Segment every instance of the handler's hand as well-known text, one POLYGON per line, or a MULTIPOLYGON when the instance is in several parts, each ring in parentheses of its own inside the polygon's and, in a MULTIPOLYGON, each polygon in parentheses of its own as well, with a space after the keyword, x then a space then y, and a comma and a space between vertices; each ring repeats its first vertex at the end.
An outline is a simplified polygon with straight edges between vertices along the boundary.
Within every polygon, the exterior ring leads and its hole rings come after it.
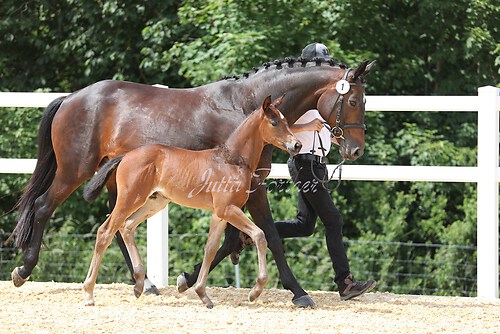
POLYGON ((305 124, 307 131, 321 131, 323 127, 324 126, 322 121, 321 120, 316 118, 310 122, 305 124))

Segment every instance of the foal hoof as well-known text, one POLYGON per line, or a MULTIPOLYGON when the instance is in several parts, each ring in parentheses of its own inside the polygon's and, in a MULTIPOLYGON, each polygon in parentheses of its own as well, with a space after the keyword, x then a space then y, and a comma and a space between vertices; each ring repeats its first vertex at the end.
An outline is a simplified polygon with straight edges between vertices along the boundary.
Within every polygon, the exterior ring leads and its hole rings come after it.
POLYGON ((11 278, 12 276, 12 281, 15 287, 19 287, 23 285, 29 278, 29 276, 26 278, 22 278, 19 273, 19 267, 17 267, 12 271, 11 278))
POLYGON ((299 307, 314 307, 316 306, 314 302, 310 296, 308 295, 303 295, 303 296, 293 299, 292 300, 293 304, 299 307))
POLYGON ((176 284, 177 282, 177 291, 180 293, 184 292, 188 289, 189 289, 187 281, 187 278, 185 273, 178 275, 177 279, 176 284))
POLYGON ((249 302, 254 302, 257 298, 253 293, 249 293, 248 298, 249 302))
POLYGON ((263 290, 264 289, 258 289, 254 287, 249 293, 248 296, 248 300, 251 302, 253 302, 259 298, 263 290))
POLYGON ((138 298, 142 295, 143 289, 144 288, 140 288, 134 287, 134 294, 136 298, 138 298))
POLYGON ((144 280, 136 279, 136 282, 134 286, 134 294, 136 298, 139 298, 142 294, 144 290, 144 280))
POLYGON ((93 293, 86 292, 84 289, 84 300, 85 306, 95 306, 95 301, 93 297, 93 293))
POLYGON ((85 306, 95 306, 95 303, 93 299, 90 301, 85 301, 85 306))

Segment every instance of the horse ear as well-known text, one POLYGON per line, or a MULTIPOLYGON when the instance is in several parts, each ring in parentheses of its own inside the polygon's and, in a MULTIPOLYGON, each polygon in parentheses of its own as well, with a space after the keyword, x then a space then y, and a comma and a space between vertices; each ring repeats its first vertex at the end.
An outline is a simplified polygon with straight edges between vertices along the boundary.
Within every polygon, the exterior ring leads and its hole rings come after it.
POLYGON ((262 106, 262 108, 265 112, 268 109, 271 104, 271 97, 270 95, 268 96, 264 99, 262 106))
POLYGON ((363 61, 355 70, 353 77, 353 80, 355 80, 361 76, 364 72, 367 66, 368 62, 369 61, 363 61))
POLYGON ((376 60, 375 60, 371 62, 367 61, 362 62, 358 68, 355 71, 353 78, 355 80, 360 77, 362 76, 366 76, 370 71, 374 64, 375 64, 376 60))
POLYGON ((286 93, 284 94, 273 102, 273 105, 277 108, 283 103, 285 95, 286 95, 286 93))
POLYGON ((368 64, 365 69, 363 73, 362 72, 362 76, 366 76, 369 73, 373 66, 376 62, 376 60, 374 60, 368 64))

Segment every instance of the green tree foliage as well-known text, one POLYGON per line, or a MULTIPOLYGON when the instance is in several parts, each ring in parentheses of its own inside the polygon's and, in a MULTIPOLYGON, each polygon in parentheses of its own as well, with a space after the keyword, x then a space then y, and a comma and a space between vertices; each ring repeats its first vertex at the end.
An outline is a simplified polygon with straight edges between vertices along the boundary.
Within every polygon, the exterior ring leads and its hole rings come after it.
POLYGON ((496 2, 488 0, 463 1, 383 1, 345 0, 334 2, 341 14, 336 26, 336 37, 344 51, 370 50, 378 55, 377 74, 371 78, 370 83, 379 94, 447 95, 460 94, 476 94, 476 87, 495 84, 499 74, 500 56, 500 8, 496 2))
POLYGON ((167 25, 174 24, 176 20, 176 1, 143 1, 125 2, 116 0, 104 1, 55 1, 51 0, 29 1, 5 0, 0 5, 3 18, 0 24, 0 32, 3 37, 0 41, 0 66, 3 78, 0 88, 21 91, 30 91, 40 88, 47 88, 64 91, 73 91, 102 79, 118 79, 153 83, 140 66, 142 60, 141 51, 145 44, 142 34, 143 30, 161 20, 167 25))
POLYGON ((179 75, 189 79, 189 84, 194 85, 205 84, 229 75, 238 75, 266 61, 292 55, 297 57, 304 46, 317 36, 324 35, 324 27, 330 25, 331 21, 323 13, 330 9, 326 1, 310 1, 306 4, 299 0, 286 1, 280 0, 235 1, 229 0, 213 0, 205 1, 187 0, 178 10, 179 24, 176 31, 168 34, 161 34, 161 30, 171 32, 173 28, 156 26, 154 32, 149 30, 145 31, 148 39, 163 37, 159 42, 164 44, 169 35, 178 35, 174 45, 169 49, 153 43, 144 51, 152 65, 166 69, 179 65, 179 75))
MULTIPOLYGON (((229 75, 239 75, 266 61, 299 55, 305 45, 314 41, 323 42, 329 47, 333 57, 354 67, 364 59, 377 59, 377 64, 368 78, 367 94, 384 95, 475 95, 478 86, 497 85, 500 65, 500 9, 494 0, 396 1, 339 0, 335 1, 266 0, 146 1, 125 2, 116 0, 83 1, 65 0, 13 1, 0 1, 0 77, 0 91, 73 91, 102 79, 119 79, 152 84, 161 83, 174 87, 190 87, 205 84, 229 75)), ((475 276, 475 253, 469 249, 476 244, 476 190, 474 184, 411 182, 344 182, 333 196, 344 217, 344 228, 352 270, 355 274, 376 276, 381 290, 466 295, 474 294, 474 281, 467 278, 475 276), (429 247, 413 248, 410 244, 423 244, 429 247), (434 280, 425 279, 425 273, 432 273, 434 280)), ((476 162, 477 115, 473 113, 410 113, 368 112, 366 121, 368 125, 366 154, 356 164, 475 166, 476 162)), ((284 241, 289 263, 305 288, 333 289, 333 275, 324 244, 323 226, 319 222, 313 243, 299 239, 284 241)), ((1 108, 0 157, 35 158, 40 109, 1 108)), ((107 212, 105 195, 92 205, 84 203, 80 189, 58 209, 48 227, 50 231, 71 234, 94 233, 107 212)), ((90 258, 79 258, 65 249, 81 249, 90 252, 92 248, 83 238, 65 246, 65 241, 49 239, 45 246, 56 251, 42 256, 33 278, 51 279, 67 269, 49 267, 59 256, 73 263, 82 262, 84 266, 71 269, 83 279, 90 258)), ((170 231, 172 235, 206 233, 211 213, 170 205, 170 231)), ((171 245, 171 274, 186 270, 202 259, 204 239, 186 236, 171 245)), ((268 179, 269 196, 274 219, 291 219, 296 213, 296 191, 290 184, 268 179)), ((14 205, 29 175, 0 175, 0 210, 7 213, 14 205)), ((242 255, 241 275, 250 285, 255 277, 255 253, 245 251, 242 255)), ((121 256, 116 247, 105 255, 114 261, 104 267, 129 279, 123 264, 117 269, 121 256)), ((15 224, 15 212, 0 217, 0 233, 9 234, 15 224)), ((271 261, 268 265, 272 286, 280 285, 275 267, 271 261)), ((285 163, 287 156, 276 150, 273 161, 285 163)), ((230 274, 233 269, 227 260, 217 270, 230 274)), ((233 284, 229 278, 216 284, 233 284)), ((331 162, 338 158, 332 151, 331 162)))

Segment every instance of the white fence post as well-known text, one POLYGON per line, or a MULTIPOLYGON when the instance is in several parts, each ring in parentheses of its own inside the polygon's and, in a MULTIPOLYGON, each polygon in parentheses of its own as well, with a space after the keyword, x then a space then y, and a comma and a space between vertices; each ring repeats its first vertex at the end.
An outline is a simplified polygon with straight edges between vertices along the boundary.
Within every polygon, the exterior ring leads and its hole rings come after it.
POLYGON ((148 219, 147 224, 147 276, 156 287, 161 287, 168 286, 168 248, 169 250, 168 241, 168 204, 164 209, 148 219))
POLYGON ((478 88, 478 161, 477 204, 477 297, 498 298, 499 292, 499 267, 498 263, 499 257, 499 234, 498 230, 499 226, 498 203, 499 199, 498 188, 499 142, 499 107, 498 98, 500 89, 490 86, 478 88))

